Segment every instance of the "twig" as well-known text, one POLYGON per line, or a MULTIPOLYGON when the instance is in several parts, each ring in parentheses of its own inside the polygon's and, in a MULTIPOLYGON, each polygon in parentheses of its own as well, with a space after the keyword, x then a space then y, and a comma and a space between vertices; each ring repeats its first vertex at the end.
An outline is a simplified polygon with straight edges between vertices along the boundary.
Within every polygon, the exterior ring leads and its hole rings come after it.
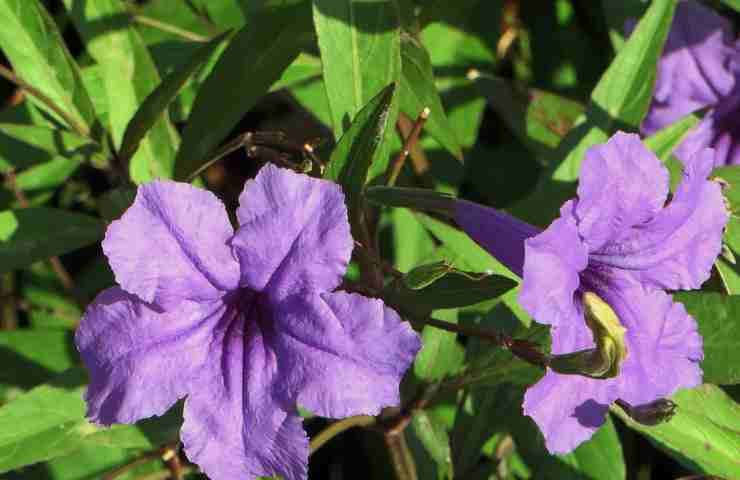
POLYGON ((137 23, 151 27, 160 30, 164 32, 171 33, 185 39, 193 42, 204 43, 210 41, 210 38, 198 34, 171 24, 165 23, 153 18, 141 15, 134 15, 133 20, 137 23))
POLYGON ((399 434, 391 434, 385 433, 384 439, 389 452, 397 480, 417 480, 418 476, 414 460, 407 443, 405 435, 399 434))
POLYGON ((123 475, 128 471, 138 466, 160 458, 161 456, 161 449, 146 453, 136 459, 109 472, 102 477, 102 480, 114 480, 123 475))
MULTIPOLYGON (((86 303, 85 299, 81 297, 77 291, 72 277, 63 265, 57 256, 49 257, 49 261, 53 270, 60 281, 64 289, 70 293, 81 310, 85 309, 86 303)), ((21 208, 28 208, 30 204, 27 198, 21 189, 17 187, 16 180, 14 172, 10 171, 6 173, 8 185, 13 192, 21 208)))
MULTIPOLYGON (((405 138, 402 149, 391 164, 386 184, 390 186, 394 185, 412 148, 415 146, 423 127, 427 120, 432 110, 425 106, 420 113, 409 134, 405 138)), ((400 123, 397 129, 401 130, 400 123)))
POLYGON ((75 131, 82 136, 90 138, 90 131, 88 127, 80 123, 74 119, 50 98, 39 90, 27 83, 16 75, 10 70, 0 64, 0 75, 26 91, 31 95, 35 97, 53 111, 69 125, 75 131))
POLYGON ((189 470, 181 466, 177 452, 179 442, 175 442, 157 449, 144 453, 136 459, 109 472, 102 477, 102 480, 114 480, 134 468, 138 466, 157 459, 161 460, 167 466, 167 476, 158 478, 168 478, 172 477, 175 480, 182 480, 189 470))
POLYGON ((376 424, 377 422, 376 418, 371 416, 356 416, 343 419, 333 423, 323 430, 316 436, 311 441, 309 445, 309 452, 312 454, 333 438, 338 435, 354 427, 367 427, 376 424))
MULTIPOLYGON (((430 163, 423 150, 417 142, 410 146, 409 152, 409 156, 411 160, 412 169, 424 187, 434 188, 434 181, 429 177, 430 163)), ((403 112, 399 112, 397 127, 402 139, 406 139, 410 136, 414 127, 414 122, 406 115, 403 112)))

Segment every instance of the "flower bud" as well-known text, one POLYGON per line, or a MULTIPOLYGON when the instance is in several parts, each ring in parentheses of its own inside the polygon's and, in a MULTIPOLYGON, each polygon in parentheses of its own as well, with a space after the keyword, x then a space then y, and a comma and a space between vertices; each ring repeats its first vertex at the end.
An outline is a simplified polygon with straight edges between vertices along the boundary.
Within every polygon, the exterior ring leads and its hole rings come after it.
POLYGON ((654 426, 669 421, 675 413, 677 406, 672 400, 661 398, 646 404, 636 406, 632 406, 622 400, 617 400, 615 403, 621 407, 630 418, 643 425, 654 426))
POLYGON ((624 337, 626 330, 621 324, 618 317, 612 308, 593 292, 586 292, 583 296, 584 314, 587 326, 592 332, 596 348, 588 349, 561 355, 554 355, 550 357, 549 365, 552 370, 559 373, 584 375, 592 378, 603 379, 616 377, 619 373, 622 364, 627 355, 627 351, 624 337))

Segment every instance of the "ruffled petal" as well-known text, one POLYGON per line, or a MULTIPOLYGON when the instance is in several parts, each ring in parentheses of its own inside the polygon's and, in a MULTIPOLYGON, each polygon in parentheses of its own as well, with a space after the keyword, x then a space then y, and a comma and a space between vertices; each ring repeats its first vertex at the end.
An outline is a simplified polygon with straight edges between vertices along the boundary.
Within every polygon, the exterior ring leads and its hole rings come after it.
POLYGON ((139 187, 135 201, 122 217, 110 225, 102 245, 118 283, 122 288, 149 303, 154 303, 165 308, 182 300, 211 300, 223 296, 224 292, 237 287, 239 277, 238 266, 227 243, 234 233, 223 205, 212 193, 183 183, 168 181, 155 181, 139 187))
POLYGON ((339 284, 348 264, 353 246, 343 195, 339 186, 328 181, 318 180, 267 164, 253 181, 247 182, 240 198, 240 206, 237 213, 241 225, 232 242, 234 251, 240 262, 243 283, 256 291, 269 290, 280 295, 303 290, 331 291, 339 284))
POLYGON ((537 322, 555 326, 573 321, 579 316, 573 296, 580 284, 579 274, 586 268, 588 261, 588 250, 581 240, 573 213, 574 201, 567 201, 561 209, 561 217, 553 222, 545 231, 525 241, 525 258, 523 272, 522 288, 518 298, 519 302, 537 322))
POLYGON ((706 148, 714 148, 714 167, 740 164, 740 104, 740 92, 736 91, 726 98, 714 109, 708 112, 701 121, 686 137, 676 149, 675 153, 685 166, 689 166, 692 161, 706 148))
POLYGON ((698 332, 696 322, 686 311, 683 305, 674 302, 666 292, 645 289, 637 284, 623 291, 615 290, 607 292, 605 296, 627 329, 626 337, 628 350, 628 356, 623 365, 621 374, 616 379, 616 392, 620 398, 633 405, 639 405, 651 402, 659 398, 671 396, 677 389, 694 387, 702 383, 702 371, 699 364, 703 358, 702 339, 698 332))
POLYGON ((184 419, 181 436, 187 456, 205 472, 211 480, 254 479, 258 477, 279 475, 286 480, 303 480, 307 479, 308 440, 294 405, 287 404, 274 394, 277 386, 285 381, 278 376, 276 355, 265 332, 270 317, 260 306, 258 301, 245 302, 240 311, 232 310, 214 332, 215 337, 209 363, 212 368, 200 378, 198 387, 193 389, 185 402, 184 419))
POLYGON ((342 417, 361 414, 377 415, 383 407, 399 405, 399 383, 421 347, 420 339, 407 322, 402 322, 397 314, 380 300, 367 298, 361 295, 338 292, 291 297, 275 308, 274 320, 275 324, 274 345, 280 370, 282 397, 296 399, 298 404, 319 415, 326 417, 342 417))
POLYGON ((651 219, 664 205, 669 189, 669 175, 667 170, 653 153, 644 146, 637 135, 619 132, 610 138, 607 143, 592 147, 586 152, 579 176, 578 199, 575 214, 578 220, 579 233, 591 252, 598 250, 608 242, 617 240, 622 233, 632 226, 639 225, 651 219))
POLYGON ((678 188, 672 201, 650 221, 625 232, 617 239, 591 255, 591 261, 628 271, 640 282, 658 288, 673 290, 698 288, 709 277, 711 268, 721 249, 722 234, 729 217, 719 183, 706 179, 713 167, 713 152, 709 149, 700 153, 685 170, 684 178, 678 188))
POLYGON ((504 212, 467 201, 460 200, 455 203, 455 220, 471 238, 515 274, 521 277, 523 273, 524 259, 524 241, 538 234, 541 230, 504 212))
POLYGON ((552 453, 569 453, 581 443, 589 439, 604 422, 610 404, 617 398, 613 392, 613 380, 598 380, 576 375, 562 375, 549 370, 540 381, 528 389, 524 396, 523 412, 534 419, 545 439, 546 448, 552 453))
POLYGON ((94 422, 106 425, 114 423, 132 423, 143 418, 162 414, 179 399, 186 395, 207 361, 211 338, 211 330, 224 313, 225 307, 218 301, 207 303, 182 302, 175 310, 161 313, 117 286, 102 292, 88 308, 77 330, 75 340, 83 361, 90 373, 91 381, 85 396, 88 408, 87 415, 94 422))
POLYGON ((654 99, 649 112, 642 125, 642 130, 645 135, 649 135, 690 113, 705 107, 715 105, 732 90, 735 84, 734 70, 738 53, 732 44, 733 38, 729 22, 709 9, 694 1, 684 1, 678 4, 662 57, 658 64, 654 99))

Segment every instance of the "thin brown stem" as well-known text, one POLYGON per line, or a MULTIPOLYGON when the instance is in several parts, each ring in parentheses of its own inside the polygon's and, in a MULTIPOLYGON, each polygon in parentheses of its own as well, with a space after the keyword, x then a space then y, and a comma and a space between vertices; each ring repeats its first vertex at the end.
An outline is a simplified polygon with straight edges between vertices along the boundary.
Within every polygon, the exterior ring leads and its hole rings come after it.
MULTIPOLYGON (((409 149, 409 157, 411 161, 412 169, 422 185, 427 188, 434 188, 435 184, 429 175, 430 163, 421 147, 418 143, 413 143, 409 149)), ((400 111, 397 123, 397 128, 403 140, 410 136, 414 127, 414 122, 406 115, 400 111)))
POLYGON ((136 467, 155 460, 161 457, 161 450, 155 450, 157 451, 148 452, 134 460, 105 474, 102 478, 102 480, 114 480, 123 475, 130 470, 136 467))
POLYGON ((384 439, 389 452, 396 477, 397 480, 417 480, 418 476, 415 463, 405 437, 402 433, 397 434, 385 433, 384 439))
POLYGON ((333 438, 342 433, 354 427, 367 427, 376 424, 377 422, 376 418, 371 416, 355 416, 343 419, 333 423, 323 430, 315 437, 311 441, 309 445, 309 451, 311 454, 320 448, 333 438))
MULTIPOLYGON (((405 137, 402 149, 391 164, 386 184, 390 186, 394 185, 412 148, 414 148, 419 138, 421 132, 431 112, 428 107, 424 107, 415 121, 409 134, 405 137)), ((400 123, 398 127, 401 131, 400 123)))
POLYGON ((0 75, 24 90, 46 105, 50 109, 54 112, 62 119, 76 132, 82 136, 86 137, 90 137, 90 130, 86 125, 82 124, 76 120, 55 103, 52 99, 39 90, 27 83, 10 70, 0 64, 0 75))

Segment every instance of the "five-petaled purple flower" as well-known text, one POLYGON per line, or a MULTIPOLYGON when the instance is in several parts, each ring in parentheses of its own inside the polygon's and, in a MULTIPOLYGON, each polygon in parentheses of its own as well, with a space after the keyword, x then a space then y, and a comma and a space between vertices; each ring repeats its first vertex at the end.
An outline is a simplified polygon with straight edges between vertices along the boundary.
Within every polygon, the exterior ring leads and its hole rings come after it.
POLYGON ((382 407, 399 404, 399 381, 420 348, 419 336, 380 300, 334 291, 341 281, 353 248, 343 194, 337 185, 268 165, 243 189, 237 214, 241 226, 234 232, 222 203, 212 193, 181 183, 160 180, 139 187, 135 201, 121 219, 111 224, 102 245, 120 286, 105 290, 87 310, 76 335, 76 343, 92 379, 85 397, 90 419, 99 424, 128 423, 163 413, 179 399, 186 397, 181 438, 188 456, 215 480, 281 475, 287 480, 307 478, 308 441, 297 412, 297 404, 319 415, 331 417, 378 413, 382 407))
POLYGON ((658 63, 656 83, 652 104, 641 128, 643 134, 650 135, 689 114, 706 108, 710 108, 698 127, 688 135, 676 151, 676 155, 685 163, 705 148, 710 147, 715 150, 715 166, 740 163, 740 88, 738 77, 740 70, 740 44, 732 33, 729 22, 706 7, 692 0, 683 0, 678 5, 662 56, 658 63))
POLYGON ((672 394, 676 389, 701 384, 702 341, 696 324, 681 305, 673 302, 665 290, 698 288, 709 276, 715 258, 720 254, 722 233, 728 217, 720 185, 706 178, 712 168, 713 151, 706 149, 689 163, 679 186, 668 204, 669 174, 657 158, 641 144, 638 135, 617 133, 605 144, 589 148, 581 168, 578 196, 561 207, 561 216, 543 231, 496 210, 463 201, 456 202, 456 220, 472 238, 523 278, 519 302, 538 322, 552 325, 552 354, 563 354, 594 347, 593 337, 584 320, 583 293, 592 292, 608 303, 626 329, 627 357, 618 376, 610 379, 596 379, 583 376, 558 374, 548 369, 545 376, 525 393, 524 412, 537 422, 550 452, 568 452, 590 437, 604 421, 609 404, 619 399, 637 407, 672 394))

